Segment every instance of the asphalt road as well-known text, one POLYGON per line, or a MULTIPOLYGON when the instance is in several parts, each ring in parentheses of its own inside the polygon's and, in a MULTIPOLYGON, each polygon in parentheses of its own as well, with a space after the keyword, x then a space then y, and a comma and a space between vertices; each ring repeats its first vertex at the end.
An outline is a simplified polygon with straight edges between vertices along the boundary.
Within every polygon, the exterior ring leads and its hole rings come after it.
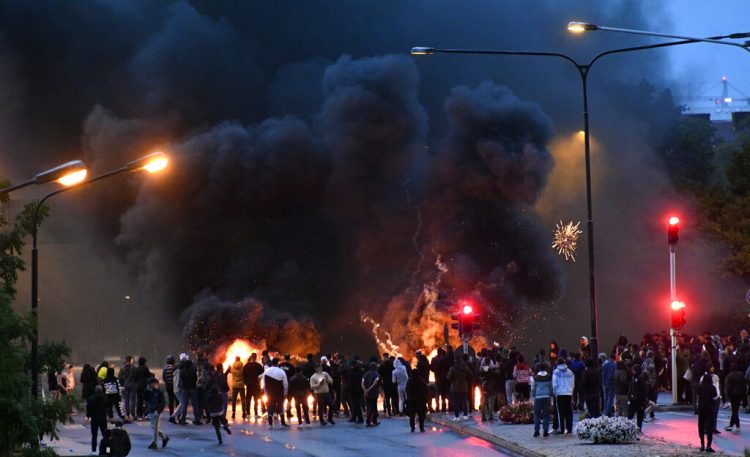
MULTIPOLYGON (((505 455, 483 440, 459 435, 447 429, 426 424, 426 433, 410 433, 407 418, 384 419, 378 427, 369 428, 348 423, 343 418, 335 425, 322 428, 317 424, 308 429, 299 429, 293 417, 291 428, 270 430, 264 421, 238 421, 231 425, 233 435, 224 435, 224 445, 218 445, 213 427, 206 425, 196 426, 192 425, 178 426, 167 422, 162 429, 169 435, 171 440, 166 448, 148 451, 147 447, 151 440, 151 430, 148 422, 137 423, 126 425, 133 447, 130 456, 172 455, 177 456, 197 455, 214 456, 323 456, 327 457, 344 456, 365 456, 392 457, 403 455, 421 456, 458 457, 463 456, 496 457, 505 455)), ((78 415, 75 424, 60 427, 61 441, 51 444, 61 456, 86 455, 90 454, 90 431, 78 415)))

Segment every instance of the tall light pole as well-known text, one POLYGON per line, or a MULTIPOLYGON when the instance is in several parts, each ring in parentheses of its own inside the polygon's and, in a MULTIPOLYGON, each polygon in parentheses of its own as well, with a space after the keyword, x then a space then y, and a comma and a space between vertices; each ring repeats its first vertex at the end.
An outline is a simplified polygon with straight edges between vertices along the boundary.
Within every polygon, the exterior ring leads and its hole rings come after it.
POLYGON ((580 63, 572 57, 562 53, 550 52, 496 50, 444 49, 429 47, 414 47, 410 50, 412 55, 452 54, 466 54, 508 56, 554 57, 570 63, 576 68, 581 79, 582 97, 583 107, 585 168, 586 180, 587 218, 588 260, 589 278, 590 312, 591 340, 592 358, 596 360, 599 352, 598 321, 598 309, 596 289, 594 245, 594 228, 592 210, 590 153, 590 137, 587 78, 591 67, 601 58, 609 55, 694 43, 702 40, 698 39, 687 39, 682 41, 614 49, 605 51, 598 54, 585 63, 580 63))
POLYGON ((21 188, 36 184, 37 185, 55 181, 65 186, 73 185, 85 179, 87 173, 85 164, 79 160, 74 160, 37 174, 31 179, 16 185, 0 189, 0 197, 21 188))
POLYGON ((133 161, 120 168, 84 181, 80 180, 67 187, 48 193, 37 202, 32 213, 32 240, 31 263, 31 310, 34 323, 31 344, 31 361, 32 397, 38 398, 39 357, 38 352, 38 256, 37 242, 39 211, 45 201, 54 196, 69 190, 126 172, 134 172, 144 170, 152 173, 164 169, 168 163, 167 157, 162 152, 156 152, 133 161))
POLYGON ((750 42, 745 42, 744 44, 722 40, 729 39, 737 39, 750 38, 750 32, 742 32, 719 36, 702 38, 658 32, 612 27, 583 22, 569 22, 568 26, 568 30, 573 33, 582 33, 592 31, 601 31, 630 34, 677 39, 692 42, 701 42, 738 47, 750 53, 750 42))

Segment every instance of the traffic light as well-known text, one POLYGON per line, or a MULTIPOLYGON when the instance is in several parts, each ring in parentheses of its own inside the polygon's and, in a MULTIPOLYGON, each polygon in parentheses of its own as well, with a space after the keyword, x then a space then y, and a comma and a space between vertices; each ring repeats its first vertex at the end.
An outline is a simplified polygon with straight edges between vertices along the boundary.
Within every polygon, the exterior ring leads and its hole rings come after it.
POLYGON ((462 315, 460 314, 451 314, 451 319, 456 322, 451 322, 451 328, 454 329, 458 330, 459 336, 459 337, 462 336, 463 332, 462 325, 462 315))
POLYGON ((474 311, 472 304, 465 301, 461 306, 462 328, 462 333, 470 337, 474 330, 478 330, 480 328, 480 324, 478 321, 478 315, 474 311))
POLYGON ((672 246, 676 245, 679 239, 679 225, 680 221, 677 216, 672 216, 669 218, 668 231, 668 245, 672 246))
POLYGON ((685 316, 686 314, 685 308, 686 306, 684 302, 679 300, 675 300, 671 302, 671 327, 674 329, 681 329, 685 326, 686 322, 685 316))

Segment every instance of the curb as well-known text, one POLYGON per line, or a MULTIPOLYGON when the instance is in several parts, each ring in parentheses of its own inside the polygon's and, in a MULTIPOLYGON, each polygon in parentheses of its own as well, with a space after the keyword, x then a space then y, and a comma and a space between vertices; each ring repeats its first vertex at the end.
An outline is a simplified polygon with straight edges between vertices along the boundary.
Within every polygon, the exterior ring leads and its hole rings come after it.
POLYGON ((430 417, 430 421, 459 433, 476 437, 491 443, 499 448, 503 451, 516 456, 529 457, 546 457, 544 455, 528 449, 517 444, 506 440, 486 432, 441 418, 434 417, 430 417))

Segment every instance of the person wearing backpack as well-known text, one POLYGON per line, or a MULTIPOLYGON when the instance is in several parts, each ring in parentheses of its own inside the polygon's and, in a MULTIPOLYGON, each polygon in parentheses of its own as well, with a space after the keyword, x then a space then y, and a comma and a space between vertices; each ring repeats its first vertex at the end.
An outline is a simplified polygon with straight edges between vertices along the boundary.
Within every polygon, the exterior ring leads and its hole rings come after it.
POLYGON ((129 453, 131 449, 131 443, 129 435, 126 430, 123 429, 123 421, 116 421, 113 429, 109 430, 106 437, 100 442, 100 456, 102 454, 113 457, 126 457, 129 453))
POLYGON ((110 420, 114 418, 113 407, 114 407, 120 420, 123 420, 123 415, 120 406, 121 397, 120 394, 120 387, 118 379, 115 376, 115 371, 114 367, 108 367, 106 375, 103 381, 104 392, 106 396, 107 404, 107 415, 110 420))

